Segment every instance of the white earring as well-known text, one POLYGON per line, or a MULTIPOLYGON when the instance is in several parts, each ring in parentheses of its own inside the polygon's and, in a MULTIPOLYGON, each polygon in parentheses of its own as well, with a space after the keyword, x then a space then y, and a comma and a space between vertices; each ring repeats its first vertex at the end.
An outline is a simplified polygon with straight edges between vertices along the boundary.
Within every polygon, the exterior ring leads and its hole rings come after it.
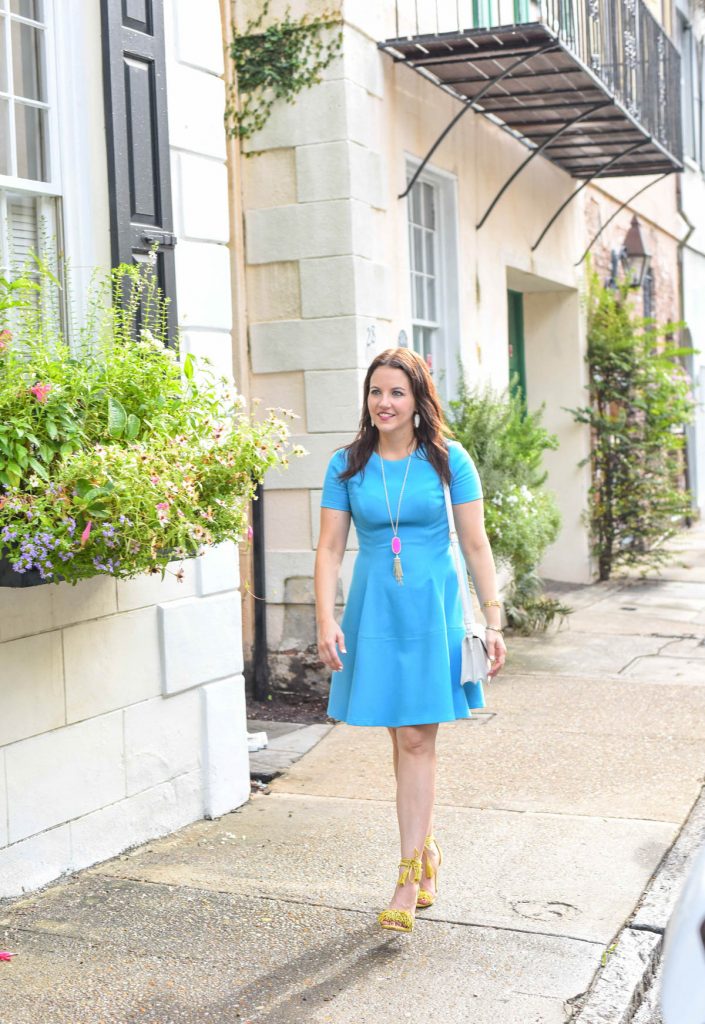
POLYGON ((420 425, 421 419, 419 412, 415 413, 413 419, 414 427, 417 431, 418 430, 420 425))

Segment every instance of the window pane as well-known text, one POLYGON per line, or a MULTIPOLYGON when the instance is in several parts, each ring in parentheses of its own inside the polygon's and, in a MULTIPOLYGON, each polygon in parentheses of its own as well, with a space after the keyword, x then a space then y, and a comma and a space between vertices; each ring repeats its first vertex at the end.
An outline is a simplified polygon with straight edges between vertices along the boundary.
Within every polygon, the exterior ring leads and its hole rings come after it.
POLYGON ((423 185, 423 221, 424 226, 432 230, 435 228, 434 193, 433 187, 425 182, 423 185))
POLYGON ((6 54, 5 38, 6 24, 7 20, 4 16, 0 16, 0 91, 6 92, 9 90, 8 81, 7 55, 6 54))
POLYGON ((417 271, 423 271, 424 267, 423 256, 423 230, 417 226, 412 229, 413 246, 412 251, 412 268, 417 271))
POLYGON ((10 196, 7 203, 10 258, 12 266, 19 270, 33 265, 32 254, 39 251, 37 201, 31 197, 10 196))
POLYGON ((430 370, 433 370, 432 346, 433 342, 433 333, 432 329, 415 325, 413 328, 413 344, 414 350, 424 358, 430 370))
POLYGON ((30 99, 42 101, 46 100, 42 57, 43 31, 18 21, 12 21, 12 55, 14 90, 16 95, 30 99))
POLYGON ((15 109, 16 141, 17 149, 17 173, 19 177, 40 181, 47 180, 45 154, 46 111, 41 110, 16 102, 15 109))
POLYGON ((410 223, 418 225, 420 212, 419 207, 419 187, 418 183, 413 188, 409 196, 409 215, 410 223))
POLYGON ((426 319, 425 315, 424 292, 424 278, 419 275, 412 275, 413 286, 412 291, 412 316, 416 319, 426 319))
POLYGON ((430 232, 425 232, 425 272, 432 275, 435 274, 434 249, 434 235, 430 232))
POLYGON ((35 20, 41 21, 43 16, 43 7, 42 0, 11 0, 10 7, 12 13, 35 20))
POLYGON ((12 173, 11 166, 11 150, 9 120, 9 100, 0 100, 0 173, 8 175, 12 173))
POLYGON ((426 319, 432 321, 436 321, 437 317, 436 300, 436 283, 434 278, 426 278, 427 305, 426 303, 427 312, 426 319))

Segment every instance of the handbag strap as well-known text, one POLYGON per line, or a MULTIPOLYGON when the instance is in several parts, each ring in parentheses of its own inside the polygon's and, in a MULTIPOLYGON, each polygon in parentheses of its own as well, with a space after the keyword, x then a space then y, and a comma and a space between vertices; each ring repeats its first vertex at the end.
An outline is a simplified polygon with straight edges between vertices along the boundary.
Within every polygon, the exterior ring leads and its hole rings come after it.
POLYGON ((465 563, 460 548, 452 507, 449 486, 444 482, 443 487, 448 523, 451 548, 455 566, 463 612, 464 623, 467 635, 471 635, 474 622, 474 618, 465 563))

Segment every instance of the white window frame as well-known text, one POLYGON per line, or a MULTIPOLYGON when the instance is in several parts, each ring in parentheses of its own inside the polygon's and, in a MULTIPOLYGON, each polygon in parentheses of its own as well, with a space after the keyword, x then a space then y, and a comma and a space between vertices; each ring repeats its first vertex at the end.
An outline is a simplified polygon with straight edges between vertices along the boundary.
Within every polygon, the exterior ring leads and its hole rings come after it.
MULTIPOLYGON (((437 286, 436 299, 437 320, 433 323, 414 319, 412 312, 412 254, 410 250, 409 211, 408 196, 406 215, 409 268, 408 272, 410 321, 409 344, 413 348, 414 326, 431 327, 434 331, 432 342, 432 373, 441 398, 444 404, 456 397, 460 342, 458 223, 457 180, 455 175, 437 168, 426 166, 417 181, 432 185, 434 192, 436 222, 434 253, 437 286)), ((420 165, 418 158, 406 155, 406 179, 408 182, 420 165)))
MULTIPOLYGON (((45 152, 49 181, 37 181, 16 176, 0 174, 0 265, 7 269, 12 263, 11 241, 9 235, 8 200, 12 195, 37 199, 37 213, 38 235, 42 220, 56 238, 57 252, 63 248, 60 236, 61 216, 59 205, 62 194, 59 145, 57 68, 54 23, 54 0, 44 0, 43 7, 44 20, 40 22, 10 13, 10 0, 0 0, 0 9, 6 19, 34 26, 42 25, 45 36, 45 47, 46 103, 28 103, 47 110, 45 152)), ((14 156, 14 92, 12 83, 8 81, 8 93, 0 92, 0 97, 10 101, 10 143, 14 156)), ((8 30, 6 34, 6 52, 11 49, 11 34, 8 30)), ((8 69, 11 63, 10 52, 6 53, 8 69)))

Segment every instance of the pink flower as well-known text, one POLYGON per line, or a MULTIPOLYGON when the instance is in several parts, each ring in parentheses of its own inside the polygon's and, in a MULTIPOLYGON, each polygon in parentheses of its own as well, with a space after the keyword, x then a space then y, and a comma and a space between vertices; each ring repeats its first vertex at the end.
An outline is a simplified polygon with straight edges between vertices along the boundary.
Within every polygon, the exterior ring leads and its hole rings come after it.
POLYGON ((81 535, 80 541, 82 548, 86 544, 89 538, 91 531, 92 525, 92 521, 88 521, 88 522, 81 535))
POLYGON ((0 353, 6 350, 10 341, 12 337, 12 333, 9 329, 5 329, 0 332, 0 353))
POLYGON ((0 951, 0 961, 11 961, 12 957, 17 955, 16 953, 12 953, 7 951, 0 951))
POLYGON ((37 383, 29 389, 34 396, 41 404, 45 403, 48 395, 52 388, 51 384, 45 384, 37 383))
POLYGON ((247 539, 248 541, 252 541, 254 533, 251 525, 248 525, 247 530, 247 539))
POLYGON ((168 520, 169 512, 169 503, 165 501, 159 503, 155 506, 157 513, 158 518, 161 524, 165 524, 168 520))
POLYGON ((150 477, 150 481, 154 484, 158 484, 160 482, 160 478, 156 475, 151 475, 150 477))

